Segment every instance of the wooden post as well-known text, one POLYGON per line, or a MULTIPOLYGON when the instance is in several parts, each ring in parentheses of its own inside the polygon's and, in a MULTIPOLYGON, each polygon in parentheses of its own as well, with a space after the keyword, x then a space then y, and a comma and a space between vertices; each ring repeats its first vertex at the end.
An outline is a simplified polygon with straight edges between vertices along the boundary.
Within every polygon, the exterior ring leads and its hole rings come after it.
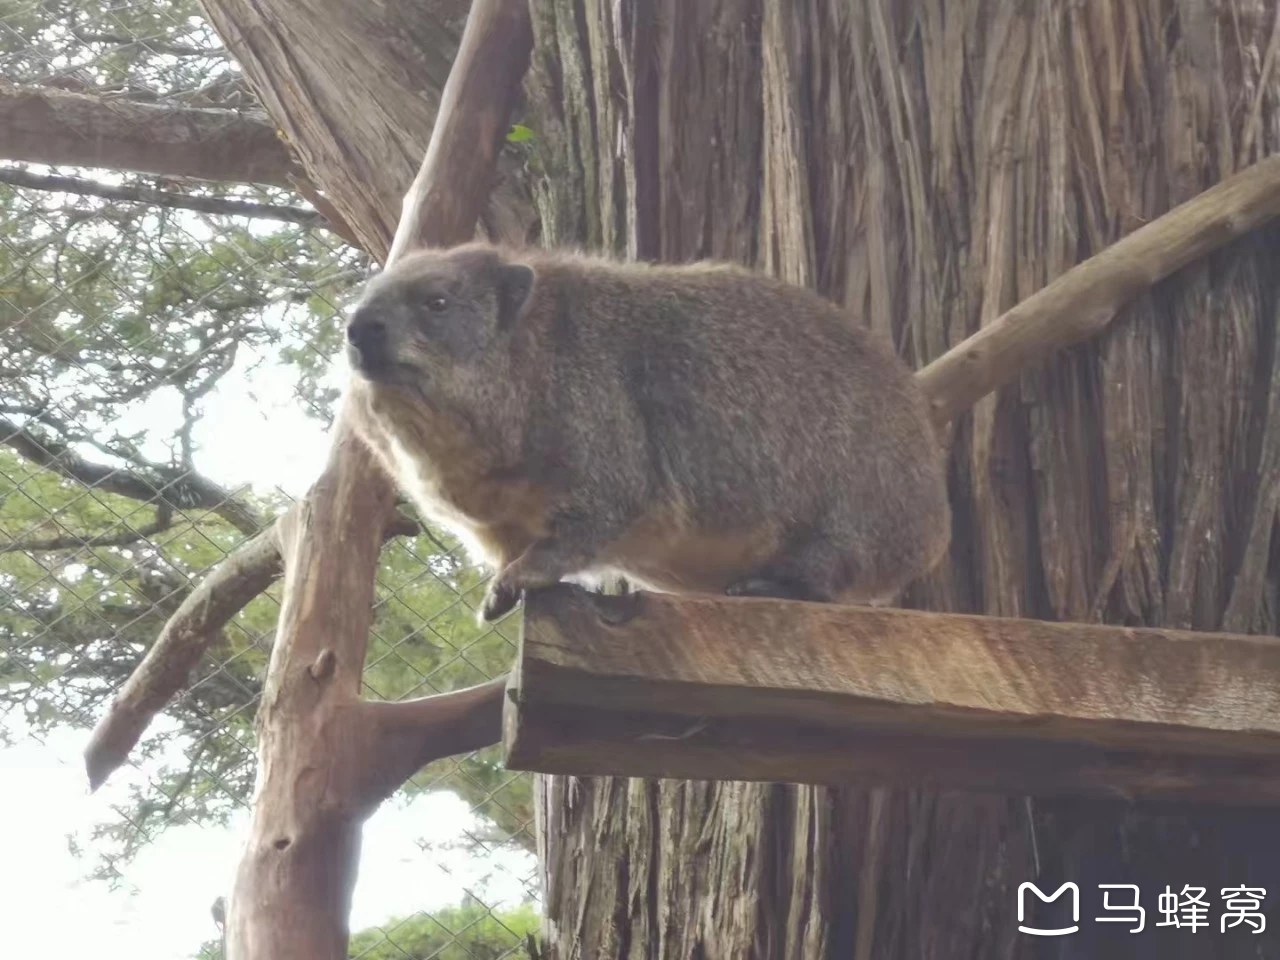
MULTIPOLYGON (((234 885, 227 921, 227 960, 343 960, 348 952, 350 899, 357 873, 362 822, 405 780, 429 760, 491 744, 500 708, 501 680, 449 694, 401 703, 365 703, 360 693, 374 594, 374 577, 385 530, 394 520, 395 488, 350 429, 344 413, 340 414, 328 466, 300 509, 290 513, 277 531, 285 576, 282 610, 259 715, 259 770, 250 834, 234 885)), ((470 239, 490 190, 518 88, 528 64, 532 37, 527 0, 474 0, 421 171, 405 199, 402 219, 389 260, 421 244, 451 245, 470 239)))
POLYGON ((935 423, 942 426, 1052 352, 1080 343, 1102 332, 1127 303, 1179 269, 1266 224, 1280 213, 1280 155, 1260 160, 1151 221, 1064 273, 916 373, 917 380, 931 401, 935 423))
POLYGON ((957 788, 1021 795, 1053 793, 1243 804, 1280 802, 1280 642, 1277 638, 1125 628, 741 598, 683 597, 649 594, 605 598, 562 584, 527 596, 520 650, 504 710, 506 762, 509 769, 588 775, 957 788))

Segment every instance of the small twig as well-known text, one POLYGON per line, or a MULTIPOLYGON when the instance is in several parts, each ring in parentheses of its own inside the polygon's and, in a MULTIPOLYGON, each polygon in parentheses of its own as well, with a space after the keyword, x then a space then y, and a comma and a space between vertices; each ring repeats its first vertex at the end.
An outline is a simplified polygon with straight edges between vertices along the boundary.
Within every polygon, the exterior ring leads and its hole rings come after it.
POLYGON ((329 226, 320 212, 302 208, 221 197, 204 197, 167 191, 141 185, 110 185, 84 178, 56 175, 38 174, 14 167, 0 167, 0 182, 22 188, 95 197, 108 200, 140 203, 177 209, 185 209, 204 213, 281 221, 312 227, 329 226))
MULTIPOLYGON (((179 453, 180 463, 187 469, 193 469, 194 457, 193 431, 198 418, 195 411, 195 402, 197 398, 194 391, 190 391, 182 389, 183 405, 182 415, 183 419, 182 427, 179 432, 179 453)), ((207 382, 210 389, 216 381, 214 377, 208 377, 207 382)))
POLYGON ((99 33, 73 29, 69 30, 77 40, 85 44, 101 44, 127 48, 134 46, 139 46, 153 53, 181 57, 197 57, 217 59, 225 59, 230 56, 229 51, 221 48, 172 43, 161 36, 149 37, 137 37, 125 34, 99 33))
POLYGON ((216 483, 188 470, 171 468, 149 462, 143 465, 157 475, 155 480, 127 470, 91 462, 70 449, 68 444, 39 436, 7 419, 0 416, 0 444, 9 447, 31 462, 92 488, 146 503, 159 501, 175 509, 204 509, 219 515, 243 533, 253 536, 263 527, 257 513, 216 483))
POLYGON ((199 769, 201 761, 210 748, 210 740, 206 738, 200 738, 195 744, 191 755, 188 759, 186 767, 176 782, 171 785, 167 791, 167 799, 158 812, 160 820, 166 822, 170 820, 177 805, 194 780, 199 769))

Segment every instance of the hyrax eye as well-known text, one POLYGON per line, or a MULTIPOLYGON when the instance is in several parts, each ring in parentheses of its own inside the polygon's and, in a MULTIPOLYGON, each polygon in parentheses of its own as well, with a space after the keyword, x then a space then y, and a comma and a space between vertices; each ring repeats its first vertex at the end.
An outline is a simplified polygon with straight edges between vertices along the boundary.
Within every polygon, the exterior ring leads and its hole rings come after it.
POLYGON ((446 309, 448 305, 448 301, 443 296, 431 296, 426 301, 427 309, 433 312, 440 312, 446 309))

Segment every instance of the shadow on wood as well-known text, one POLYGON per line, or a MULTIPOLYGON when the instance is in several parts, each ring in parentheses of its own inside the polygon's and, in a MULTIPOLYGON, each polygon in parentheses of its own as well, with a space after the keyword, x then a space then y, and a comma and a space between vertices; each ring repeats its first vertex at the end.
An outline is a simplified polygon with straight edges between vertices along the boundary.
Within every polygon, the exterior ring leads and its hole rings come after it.
POLYGON ((1277 638, 1138 629, 741 598, 686 598, 644 593, 609 598, 564 585, 527 595, 520 651, 503 712, 507 768, 561 774, 957 788, 1019 794, 1069 794, 1255 805, 1280 801, 1280 642, 1277 638))

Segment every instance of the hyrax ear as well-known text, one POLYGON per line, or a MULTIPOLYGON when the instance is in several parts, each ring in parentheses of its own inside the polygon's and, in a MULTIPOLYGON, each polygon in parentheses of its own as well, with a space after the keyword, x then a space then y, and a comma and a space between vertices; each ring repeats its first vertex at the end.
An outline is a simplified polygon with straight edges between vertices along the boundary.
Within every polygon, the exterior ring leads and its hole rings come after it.
POLYGON ((535 273, 532 267, 518 263, 504 263, 497 266, 495 273, 495 281, 498 305, 498 323, 500 328, 508 328, 516 322, 528 302, 535 279, 535 273))

